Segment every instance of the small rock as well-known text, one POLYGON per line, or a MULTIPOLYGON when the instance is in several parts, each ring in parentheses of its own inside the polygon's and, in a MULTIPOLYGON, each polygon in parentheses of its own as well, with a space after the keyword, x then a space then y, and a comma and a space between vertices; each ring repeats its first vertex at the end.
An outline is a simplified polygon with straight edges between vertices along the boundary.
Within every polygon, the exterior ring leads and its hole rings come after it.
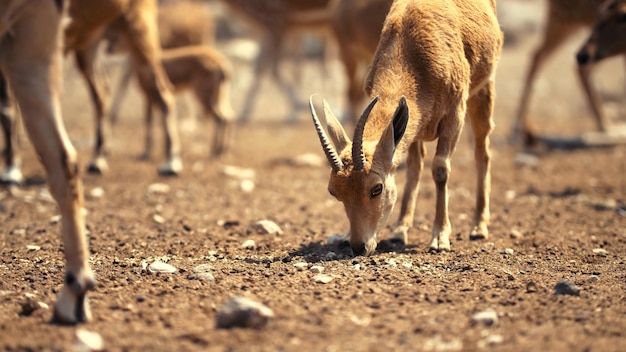
POLYGON ((189 281, 190 280, 207 281, 215 281, 215 277, 210 273, 208 272, 205 272, 201 273, 193 273, 188 276, 189 281))
POLYGON ((26 248, 30 251, 37 251, 41 249, 41 247, 36 245, 27 245, 26 248))
POLYGON ((519 153, 515 156, 514 163, 517 166, 526 166, 533 167, 537 166, 539 161, 537 157, 531 154, 525 153, 519 153))
MULTIPOLYGON (((22 236, 26 235, 26 230, 24 229, 16 229, 10 232, 12 233, 9 234, 16 236, 22 236)), ((59 218, 60 220, 60 215, 59 218)))
POLYGON ((471 320, 473 324, 481 324, 485 326, 494 326, 498 324, 498 316, 496 312, 492 309, 489 309, 484 311, 476 313, 471 317, 471 320))
POLYGON ((325 268, 322 266, 317 265, 315 266, 311 266, 309 270, 314 273, 320 274, 323 273, 325 268))
POLYGON ((317 274, 319 275, 315 275, 312 279, 314 282, 319 283, 325 284, 331 282, 334 278, 333 276, 329 275, 321 274, 317 274))
POLYGON ((52 216, 49 220, 49 224, 55 224, 59 223, 61 219, 61 215, 56 215, 52 216))
POLYGON ((514 250, 511 248, 507 248, 504 250, 505 254, 512 255, 514 254, 514 250))
POLYGON ((274 222, 269 220, 261 220, 256 223, 253 227, 254 231, 261 234, 274 234, 281 235, 283 232, 279 226, 274 222))
POLYGON ((592 283, 597 282, 599 280, 599 276, 595 275, 591 275, 588 279, 589 282, 592 283))
POLYGON ((255 187, 255 183, 251 180, 245 179, 240 182, 239 185, 240 190, 246 193, 249 193, 253 191, 255 187))
POLYGON ((76 329, 76 336, 77 340, 75 346, 75 350, 80 351, 100 351, 104 350, 104 343, 103 339, 100 334, 82 328, 76 329))
POLYGON ((226 165, 227 166, 223 166, 221 171, 224 175, 242 180, 246 179, 251 180, 249 179, 254 179, 255 175, 255 170, 246 168, 242 168, 234 166, 230 166, 226 165))
POLYGON ((529 293, 537 292, 537 287, 536 283, 531 281, 532 282, 528 282, 526 286, 526 292, 529 293))
POLYGON ((430 338, 429 338, 424 341, 423 348, 424 351, 459 351, 463 350, 463 343, 461 339, 444 340, 440 335, 436 335, 430 338))
POLYGON ((234 297, 218 309, 216 316, 217 327, 221 328, 242 327, 259 329, 267 325, 267 324, 274 315, 273 311, 266 306, 253 300, 242 297, 234 297))
POLYGON ((254 240, 250 239, 242 243, 241 247, 245 249, 249 249, 252 250, 256 248, 256 244, 254 240))
POLYGON ((206 264, 200 264, 192 269, 193 272, 196 273, 202 273, 211 272, 213 269, 210 265, 206 264))
POLYGON ((511 201, 515 199, 516 197, 516 191, 514 190, 507 190, 505 193, 505 198, 507 201, 511 201))
POLYGON ((89 196, 96 199, 102 198, 104 195, 104 189, 101 187, 95 187, 89 192, 89 196))
POLYGON ((21 306, 21 310, 19 313, 20 316, 30 316, 36 311, 39 309, 43 308, 47 309, 48 307, 46 303, 40 302, 35 299, 31 297, 27 297, 25 301, 20 304, 21 306))
POLYGON ((337 258, 337 254, 335 252, 331 251, 327 252, 324 256, 325 258, 330 260, 335 259, 337 258))
POLYGON ((305 271, 303 270, 307 269, 309 264, 305 262, 294 263, 293 265, 296 269, 300 271, 305 271))
POLYGON ((161 215, 157 214, 156 214, 154 215, 153 216, 153 221, 159 224, 163 224, 165 221, 165 220, 161 215))
POLYGON ((480 348, 484 348, 489 346, 493 346, 499 344, 503 344, 504 340, 503 336, 498 334, 490 334, 478 342, 478 347, 480 348))
POLYGON ((514 239, 518 239, 523 237, 522 233, 514 229, 510 231, 510 238, 514 239))
POLYGON ((556 284, 555 289, 555 294, 558 295, 571 295, 578 296, 580 295, 580 291, 578 287, 574 284, 565 280, 563 280, 556 284))
POLYGON ((165 194, 169 192, 170 190, 170 186, 166 184, 160 183, 154 183, 150 185, 149 185, 147 191, 149 195, 156 194, 165 194))
POLYGON ((155 261, 147 267, 148 270, 153 273, 173 273, 177 272, 177 269, 171 265, 168 264, 163 262, 157 261, 155 261))
POLYGON ((602 248, 595 248, 591 251, 595 254, 601 256, 606 256, 608 255, 608 251, 602 248))

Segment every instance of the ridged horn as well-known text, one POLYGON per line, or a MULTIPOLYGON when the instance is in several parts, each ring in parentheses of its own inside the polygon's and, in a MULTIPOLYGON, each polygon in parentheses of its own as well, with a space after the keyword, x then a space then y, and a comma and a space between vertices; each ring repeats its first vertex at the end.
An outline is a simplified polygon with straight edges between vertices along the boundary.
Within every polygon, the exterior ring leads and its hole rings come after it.
POLYGON ((363 170, 366 161, 365 156, 363 150, 363 137, 365 126, 371 111, 377 102, 380 97, 376 96, 372 100, 368 105, 362 114, 357 122, 353 138, 352 153, 352 157, 354 166, 354 170, 363 170))
POLYGON ((310 96, 309 102, 310 108, 312 115, 312 119, 323 149, 326 156, 331 165, 333 171, 337 172, 344 167, 343 163, 325 131, 317 115, 313 102, 315 94, 310 96))

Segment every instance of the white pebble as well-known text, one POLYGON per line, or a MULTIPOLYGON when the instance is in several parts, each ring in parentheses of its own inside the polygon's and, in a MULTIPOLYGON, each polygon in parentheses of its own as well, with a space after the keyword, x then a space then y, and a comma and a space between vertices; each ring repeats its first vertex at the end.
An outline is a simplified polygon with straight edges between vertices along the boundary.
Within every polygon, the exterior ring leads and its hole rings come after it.
POLYGON ((256 248, 256 244, 254 240, 250 239, 245 241, 244 241, 241 246, 241 248, 248 249, 252 250, 256 248))
POLYGON ((274 234, 281 235, 283 232, 281 228, 274 222, 269 220, 260 220, 255 225, 254 223, 253 228, 257 233, 264 234, 274 234))
POLYGON ((219 308, 216 314, 217 328, 245 327, 258 329, 264 327, 274 315, 273 311, 265 305, 250 299, 242 297, 232 297, 229 301, 219 308))
POLYGON ((296 269, 300 271, 305 271, 303 270, 307 269, 309 264, 305 262, 294 263, 293 265, 296 269))
POLYGON ((81 328, 76 329, 76 334, 77 342, 76 340, 75 350, 84 351, 100 351, 104 350, 104 343, 103 339, 100 334, 81 328))
POLYGON ((247 180, 242 180, 239 184, 239 186, 240 190, 246 193, 248 193, 253 191, 255 187, 255 183, 251 180, 245 179, 247 180))
POLYGON ((309 270, 314 273, 320 274, 324 272, 325 268, 323 266, 315 265, 316 266, 311 266, 309 270))
POLYGON ((159 224, 163 224, 165 221, 165 220, 161 215, 157 214, 156 214, 154 215, 153 216, 153 221, 159 224))
POLYGON ((177 272, 177 269, 171 265, 168 264, 163 262, 157 261, 154 262, 148 266, 148 270, 153 273, 173 273, 177 272))
POLYGON ((226 166, 223 166, 221 171, 224 175, 242 180, 245 179, 254 179, 255 175, 255 170, 253 169, 224 165, 226 166))
POLYGON ((594 254, 602 256, 604 256, 608 255, 608 251, 602 248, 595 248, 592 250, 594 254))
POLYGON ((50 225, 51 224, 55 224, 59 223, 61 219, 61 215, 56 215, 52 216, 49 220, 50 225))
POLYGON ((522 233, 514 229, 513 228, 510 232, 510 237, 514 239, 518 239, 522 237, 523 237, 522 233))
POLYGON ((514 254, 514 250, 511 248, 506 248, 504 251, 505 253, 509 255, 513 255, 514 254))
POLYGON ((160 183, 154 183, 150 185, 149 185, 147 190, 148 194, 165 194, 169 192, 170 190, 170 186, 166 184, 160 183))
POLYGON ((40 250, 41 247, 36 245, 28 245, 26 246, 29 251, 36 251, 40 250))
POLYGON ((489 309, 484 311, 476 313, 471 317, 471 320, 473 324, 482 324, 486 326, 493 326, 498 324, 498 316, 496 312, 492 309, 489 309))
POLYGON ((514 190, 507 190, 505 193, 505 200, 510 201, 514 200, 516 197, 516 191, 514 190))
POLYGON ((313 277, 312 280, 317 283, 321 283, 325 284, 331 282, 334 278, 333 276, 329 275, 322 274, 318 274, 313 277))
POLYGON ((98 198, 102 198, 104 194, 105 193, 103 188, 101 187, 95 187, 89 192, 90 197, 98 199, 98 198))

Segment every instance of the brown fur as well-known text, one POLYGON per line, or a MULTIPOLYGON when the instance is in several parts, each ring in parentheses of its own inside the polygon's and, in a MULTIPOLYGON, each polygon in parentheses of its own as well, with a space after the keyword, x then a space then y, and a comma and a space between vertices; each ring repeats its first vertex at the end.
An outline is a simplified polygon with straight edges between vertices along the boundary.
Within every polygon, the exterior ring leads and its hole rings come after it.
POLYGON ((328 190, 344 204, 350 224, 349 240, 354 252, 371 254, 376 247, 376 236, 384 226, 396 200, 395 169, 408 149, 407 183, 403 197, 400 217, 392 237, 406 244, 408 229, 412 226, 420 174, 423 167, 424 147, 422 142, 438 139, 432 170, 437 190, 436 214, 430 248, 434 250, 449 250, 451 228, 448 217, 447 181, 450 173, 450 157, 456 145, 467 112, 474 132, 478 187, 474 228, 469 235, 473 238, 484 238, 488 237, 490 175, 489 134, 493 126, 494 75, 502 44, 502 37, 495 15, 494 1, 450 0, 424 0, 420 1, 396 0, 389 11, 365 86, 367 94, 378 99, 365 123, 362 141, 365 163, 362 170, 358 170, 354 154, 358 140, 351 141, 330 111, 325 111, 331 136, 342 161, 342 168, 331 173, 328 190))
POLYGON ((62 217, 61 226, 66 262, 66 275, 64 284, 55 302, 54 317, 60 323, 75 323, 89 321, 91 314, 86 294, 96 283, 88 262, 89 254, 86 238, 84 218, 81 213, 83 206, 83 195, 82 183, 78 173, 77 154, 68 137, 62 120, 60 103, 62 68, 62 21, 63 13, 53 1, 0 0, 0 14, 11 14, 0 37, 0 69, 7 81, 21 110, 26 130, 47 173, 50 191, 57 203, 62 217), (21 9, 14 12, 10 9, 21 9))
POLYGON ((626 42, 624 39, 626 36, 626 0, 613 0, 605 3, 601 8, 595 24, 588 38, 582 46, 577 55, 577 60, 580 66, 585 66, 594 64, 607 58, 619 55, 626 54, 626 42))
MULTIPOLYGON (((605 0, 546 0, 548 11, 542 42, 535 51, 528 69, 516 116, 516 122, 513 128, 512 134, 514 138, 521 137, 525 146, 529 146, 535 143, 537 139, 537 132, 528 115, 528 111, 530 106, 534 80, 539 71, 551 54, 579 29, 590 27, 595 23, 599 8, 605 0)), ((595 89, 591 84, 589 77, 591 73, 587 67, 581 67, 578 71, 580 82, 594 117, 599 131, 606 131, 610 123, 604 115, 595 89)))

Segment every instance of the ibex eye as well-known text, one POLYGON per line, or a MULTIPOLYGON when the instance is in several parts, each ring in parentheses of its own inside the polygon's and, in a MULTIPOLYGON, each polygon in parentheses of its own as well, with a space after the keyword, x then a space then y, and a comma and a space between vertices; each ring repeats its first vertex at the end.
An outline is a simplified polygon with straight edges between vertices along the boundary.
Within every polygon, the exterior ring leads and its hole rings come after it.
POLYGON ((383 187, 383 185, 381 184, 376 184, 371 190, 370 198, 374 198, 378 196, 382 193, 383 187))

